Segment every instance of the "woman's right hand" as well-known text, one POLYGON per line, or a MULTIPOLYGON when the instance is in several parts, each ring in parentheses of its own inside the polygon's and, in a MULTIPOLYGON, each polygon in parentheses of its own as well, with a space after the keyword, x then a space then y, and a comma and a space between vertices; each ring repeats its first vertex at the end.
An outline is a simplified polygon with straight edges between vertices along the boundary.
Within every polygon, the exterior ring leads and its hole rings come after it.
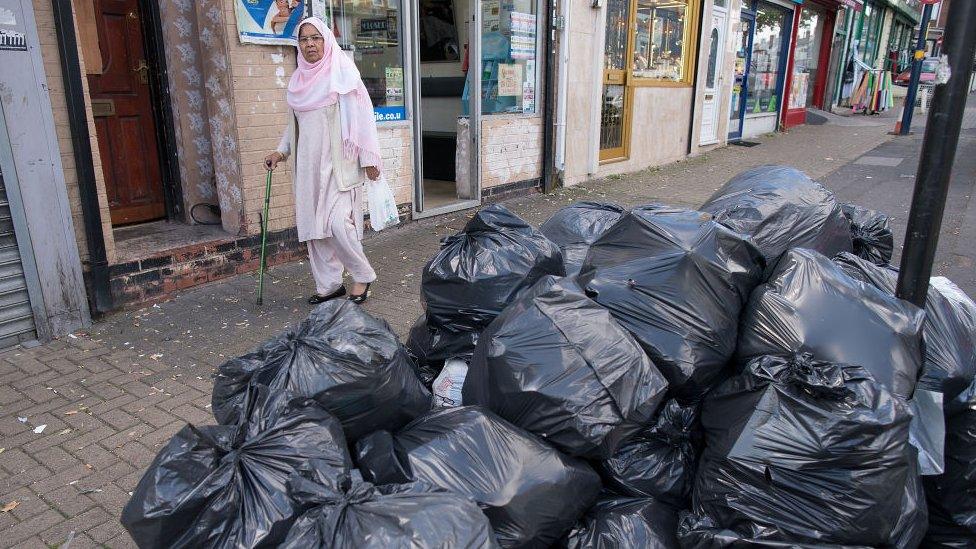
POLYGON ((265 157, 264 162, 265 167, 267 171, 272 171, 276 168, 278 164, 284 157, 279 151, 275 151, 265 157))

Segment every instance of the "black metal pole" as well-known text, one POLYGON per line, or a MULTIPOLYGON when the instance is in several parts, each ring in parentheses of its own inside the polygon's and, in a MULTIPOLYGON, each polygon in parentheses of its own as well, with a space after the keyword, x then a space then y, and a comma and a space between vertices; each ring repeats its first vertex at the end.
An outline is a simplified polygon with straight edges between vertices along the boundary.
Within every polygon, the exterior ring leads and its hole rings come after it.
POLYGON ((920 306, 924 306, 940 231, 951 173, 968 96, 968 90, 976 47, 976 0, 951 2, 944 37, 944 50, 947 54, 952 75, 946 84, 936 86, 924 136, 900 268, 897 290, 897 296, 920 306))
POLYGON ((61 0, 52 0, 55 28, 58 40, 63 82, 72 142, 72 147, 79 188, 90 270, 90 279, 92 294, 89 298, 93 315, 112 310, 113 306, 105 244, 102 232, 102 220, 98 202, 92 150, 83 91, 83 76, 81 72, 71 3, 61 0))
POLYGON ((912 121, 915 103, 921 75, 922 63, 924 55, 927 31, 930 22, 933 6, 930 4, 926 4, 923 9, 918 38, 915 51, 913 53, 912 70, 908 90, 903 109, 902 120, 899 135, 909 135, 912 121))

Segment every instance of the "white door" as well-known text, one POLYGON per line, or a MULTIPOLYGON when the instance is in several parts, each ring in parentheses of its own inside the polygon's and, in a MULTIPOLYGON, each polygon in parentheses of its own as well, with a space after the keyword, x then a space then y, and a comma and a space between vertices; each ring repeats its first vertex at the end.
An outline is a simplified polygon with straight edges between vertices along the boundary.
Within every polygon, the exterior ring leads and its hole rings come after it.
POLYGON ((726 48, 726 31, 728 23, 728 12, 726 8, 720 6, 725 3, 716 1, 713 9, 708 41, 708 55, 703 93, 704 96, 700 137, 700 145, 708 145, 718 142, 719 124, 721 117, 720 98, 722 89, 724 56, 726 48))

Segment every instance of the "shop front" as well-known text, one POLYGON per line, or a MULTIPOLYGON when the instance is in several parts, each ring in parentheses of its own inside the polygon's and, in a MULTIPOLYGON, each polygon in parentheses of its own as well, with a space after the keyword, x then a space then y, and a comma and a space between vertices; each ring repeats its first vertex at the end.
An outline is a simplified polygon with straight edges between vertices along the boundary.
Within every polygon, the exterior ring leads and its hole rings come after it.
MULTIPOLYGON (((830 69, 834 43, 835 25, 838 18, 838 12, 844 4, 833 0, 808 0, 800 9, 800 16, 795 20, 794 43, 788 73, 789 77, 786 86, 787 107, 783 115, 783 124, 784 128, 805 124, 807 110, 811 108, 824 109, 827 102, 826 89, 832 73, 830 69)), ((844 12, 840 11, 840 17, 844 17, 844 12)))
POLYGON ((382 134, 389 171, 396 176, 397 202, 411 205, 410 211, 415 219, 479 205, 483 196, 537 186, 541 173, 542 122, 539 101, 542 72, 540 30, 543 0, 441 0, 364 2, 353 0, 328 0, 324 6, 342 47, 354 56, 373 99, 377 121, 382 134))
POLYGON ((744 4, 740 14, 740 26, 736 41, 736 57, 734 71, 733 96, 730 109, 729 139, 749 138, 776 131, 779 127, 779 123, 783 102, 794 17, 798 9, 797 2, 753 0, 744 4))
POLYGON ((915 37, 914 30, 921 18, 921 3, 917 0, 889 0, 889 5, 892 10, 891 24, 888 36, 886 52, 886 69, 892 72, 893 76, 910 68, 915 37))
MULTIPOLYGON (((44 66, 70 65, 78 68, 79 79, 70 83, 74 96, 50 95, 55 120, 72 120, 71 134, 87 131, 92 136, 90 152, 63 142, 60 152, 65 164, 80 166, 64 174, 91 172, 89 187, 67 180, 71 216, 93 231, 78 235, 77 244, 93 258, 103 257, 101 271, 84 265, 94 295, 112 295, 96 308, 101 311, 158 298, 187 287, 257 269, 262 226, 269 228, 269 263, 274 264, 302 258, 306 250, 296 237, 291 172, 283 164, 273 175, 268 216, 263 215, 266 175, 262 159, 274 149, 289 120, 284 88, 296 64, 294 40, 301 17, 312 14, 327 20, 344 52, 355 60, 373 102, 378 125, 384 173, 406 218, 418 218, 478 206, 486 196, 533 192, 542 177, 543 21, 547 0, 219 0, 215 2, 145 2, 138 0, 71 0, 66 26, 77 28, 77 37, 57 32, 50 9, 37 12, 44 66), (71 106, 79 109, 75 118, 68 117, 71 106)), ((48 76, 49 87, 61 76, 48 76)))
POLYGON ((556 138, 565 145, 563 170, 563 181, 570 185, 591 177, 630 172, 678 160, 688 155, 692 111, 701 1, 693 0, 609 0, 603 3, 573 2, 569 7, 569 62, 560 76, 568 82, 566 96, 558 99, 566 105, 567 116, 555 122, 566 137, 556 138))

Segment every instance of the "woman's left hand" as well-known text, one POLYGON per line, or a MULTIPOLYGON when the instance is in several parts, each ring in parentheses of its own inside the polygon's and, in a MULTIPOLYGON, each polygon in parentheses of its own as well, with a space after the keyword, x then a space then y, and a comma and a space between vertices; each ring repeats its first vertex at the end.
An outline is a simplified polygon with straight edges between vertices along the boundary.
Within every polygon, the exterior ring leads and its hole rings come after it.
POLYGON ((379 169, 374 166, 368 166, 364 169, 366 170, 366 175, 370 180, 374 181, 378 179, 380 174, 379 169))

